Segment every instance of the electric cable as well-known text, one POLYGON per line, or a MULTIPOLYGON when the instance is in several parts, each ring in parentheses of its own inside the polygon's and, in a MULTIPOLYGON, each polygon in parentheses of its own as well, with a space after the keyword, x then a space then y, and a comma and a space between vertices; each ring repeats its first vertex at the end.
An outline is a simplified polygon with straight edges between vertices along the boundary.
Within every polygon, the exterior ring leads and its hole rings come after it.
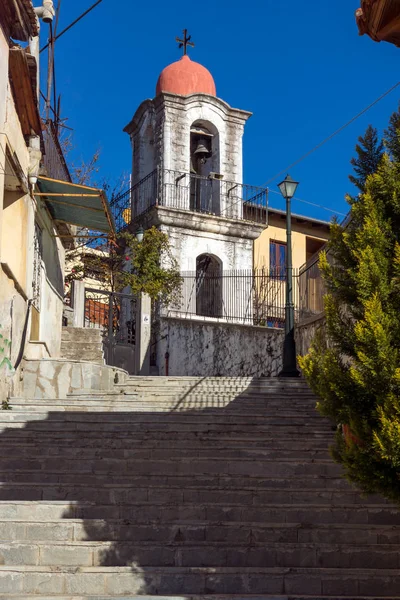
POLYGON ((318 144, 312 149, 303 155, 297 160, 292 163, 287 167, 279 172, 267 181, 262 187, 266 186, 270 183, 296 166, 317 150, 323 146, 332 139, 357 120, 372 108, 378 103, 392 92, 400 85, 400 81, 399 81, 370 104, 351 119, 338 129, 318 144))

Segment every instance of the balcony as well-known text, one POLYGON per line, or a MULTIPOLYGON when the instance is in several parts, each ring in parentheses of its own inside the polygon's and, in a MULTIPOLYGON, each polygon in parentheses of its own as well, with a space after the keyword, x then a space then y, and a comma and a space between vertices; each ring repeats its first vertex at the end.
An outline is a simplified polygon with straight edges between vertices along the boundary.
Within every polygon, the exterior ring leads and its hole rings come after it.
POLYGON ((234 220, 254 222, 260 224, 267 224, 267 214, 268 189, 223 180, 217 174, 211 174, 207 177, 202 177, 195 174, 175 171, 157 169, 137 183, 124 193, 111 200, 111 207, 116 222, 117 230, 121 231, 133 220, 137 219, 155 206, 234 220))
POLYGON ((54 123, 52 121, 48 121, 43 132, 44 149, 43 158, 43 166, 47 177, 58 180, 71 182, 71 178, 64 156, 57 134, 54 123))

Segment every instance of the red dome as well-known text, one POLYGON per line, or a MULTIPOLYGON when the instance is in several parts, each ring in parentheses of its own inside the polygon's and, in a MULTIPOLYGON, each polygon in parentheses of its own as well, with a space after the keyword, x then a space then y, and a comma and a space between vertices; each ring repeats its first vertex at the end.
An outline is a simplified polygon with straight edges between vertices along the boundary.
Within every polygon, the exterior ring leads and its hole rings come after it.
POLYGON ((165 68, 162 72, 158 80, 156 90, 157 95, 163 92, 186 96, 197 93, 201 93, 216 96, 216 88, 214 80, 211 74, 205 67, 198 63, 193 61, 185 54, 179 61, 173 63, 165 68))

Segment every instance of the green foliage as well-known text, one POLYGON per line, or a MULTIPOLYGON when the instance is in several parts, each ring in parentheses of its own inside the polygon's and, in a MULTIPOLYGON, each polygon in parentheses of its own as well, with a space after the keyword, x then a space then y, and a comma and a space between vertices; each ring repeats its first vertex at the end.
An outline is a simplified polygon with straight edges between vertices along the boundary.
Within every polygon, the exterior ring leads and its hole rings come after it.
POLYGON ((176 300, 180 293, 182 279, 179 272, 177 263, 171 252, 168 235, 153 227, 145 231, 143 241, 139 242, 134 235, 127 232, 120 235, 116 243, 110 243, 106 248, 102 248, 103 253, 76 252, 74 256, 76 261, 69 276, 65 279, 69 282, 74 279, 93 278, 102 282, 106 288, 115 291, 120 291, 128 287, 134 295, 142 293, 148 294, 152 299, 166 303, 176 300))
POLYGON ((400 129, 400 102, 398 110, 391 115, 388 128, 384 131, 384 143, 388 153, 396 162, 400 161, 400 135, 399 137, 400 129))
POLYGON ((368 177, 364 192, 355 199, 348 198, 351 209, 347 227, 333 224, 328 256, 322 253, 320 265, 328 292, 325 299, 326 331, 317 336, 308 355, 300 359, 300 365, 309 383, 320 399, 319 410, 338 424, 338 433, 333 451, 334 457, 344 466, 347 477, 367 492, 378 492, 400 503, 400 154, 398 160, 392 146, 391 156, 385 154, 376 172, 368 177), (348 426, 356 440, 343 437, 343 425, 348 426))
MULTIPOLYGON (((4 367, 8 368, 10 372, 14 372, 14 370, 9 358, 5 355, 7 351, 8 354, 8 351, 11 345, 11 341, 10 340, 6 338, 0 333, 0 370, 4 367)), ((2 327, 0 324, 0 328, 2 327)))
POLYGON ((132 234, 127 233, 123 234, 126 245, 127 253, 124 258, 130 257, 132 268, 128 271, 124 270, 121 274, 121 281, 124 286, 129 286, 134 294, 143 293, 148 294, 152 300, 158 300, 164 303, 176 300, 180 293, 182 279, 179 272, 178 263, 171 253, 168 235, 153 227, 145 231, 143 241, 139 242, 132 234), (161 264, 168 265, 162 268, 161 264))
POLYGON ((354 168, 355 176, 350 174, 349 179, 360 191, 364 190, 366 181, 369 175, 371 175, 375 173, 383 156, 384 147, 383 142, 378 139, 378 130, 369 125, 364 135, 358 138, 358 143, 356 146, 357 157, 350 160, 354 168))

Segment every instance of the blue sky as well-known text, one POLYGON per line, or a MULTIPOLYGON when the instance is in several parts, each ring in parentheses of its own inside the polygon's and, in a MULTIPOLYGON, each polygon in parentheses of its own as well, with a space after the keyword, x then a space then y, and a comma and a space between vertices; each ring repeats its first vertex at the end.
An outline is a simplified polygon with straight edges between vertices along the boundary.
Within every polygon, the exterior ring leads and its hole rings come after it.
MULTIPOLYGON (((318 0, 277 2, 273 0, 193 2, 177 0, 144 2, 104 0, 98 7, 57 42, 56 51, 57 91, 62 94, 62 113, 74 131, 74 148, 68 159, 74 161, 90 158, 97 148, 101 148, 101 177, 115 181, 122 172, 130 172, 131 156, 129 138, 122 130, 143 100, 154 96, 157 78, 163 68, 181 56, 174 39, 186 26, 197 46, 190 52, 191 58, 205 65, 215 77, 218 96, 234 107, 252 111, 253 116, 246 125, 244 140, 244 183, 261 185, 313 147, 397 82, 400 50, 389 44, 377 44, 365 36, 359 38, 354 16, 360 0, 318 0)), ((383 131, 391 113, 397 108, 400 92, 399 88, 321 149, 291 170, 290 174, 301 182, 297 196, 302 199, 342 213, 348 212, 344 196, 352 189, 347 177, 357 138, 370 123, 383 131)), ((62 0, 59 31, 91 5, 95 0, 62 0)), ((333 213, 294 200, 293 212, 329 220, 333 213)), ((283 208, 280 196, 272 192, 269 203, 276 208, 283 208)), ((46 39, 45 25, 42 27, 42 44, 46 39)), ((270 184, 271 190, 277 190, 275 181, 270 184)))

